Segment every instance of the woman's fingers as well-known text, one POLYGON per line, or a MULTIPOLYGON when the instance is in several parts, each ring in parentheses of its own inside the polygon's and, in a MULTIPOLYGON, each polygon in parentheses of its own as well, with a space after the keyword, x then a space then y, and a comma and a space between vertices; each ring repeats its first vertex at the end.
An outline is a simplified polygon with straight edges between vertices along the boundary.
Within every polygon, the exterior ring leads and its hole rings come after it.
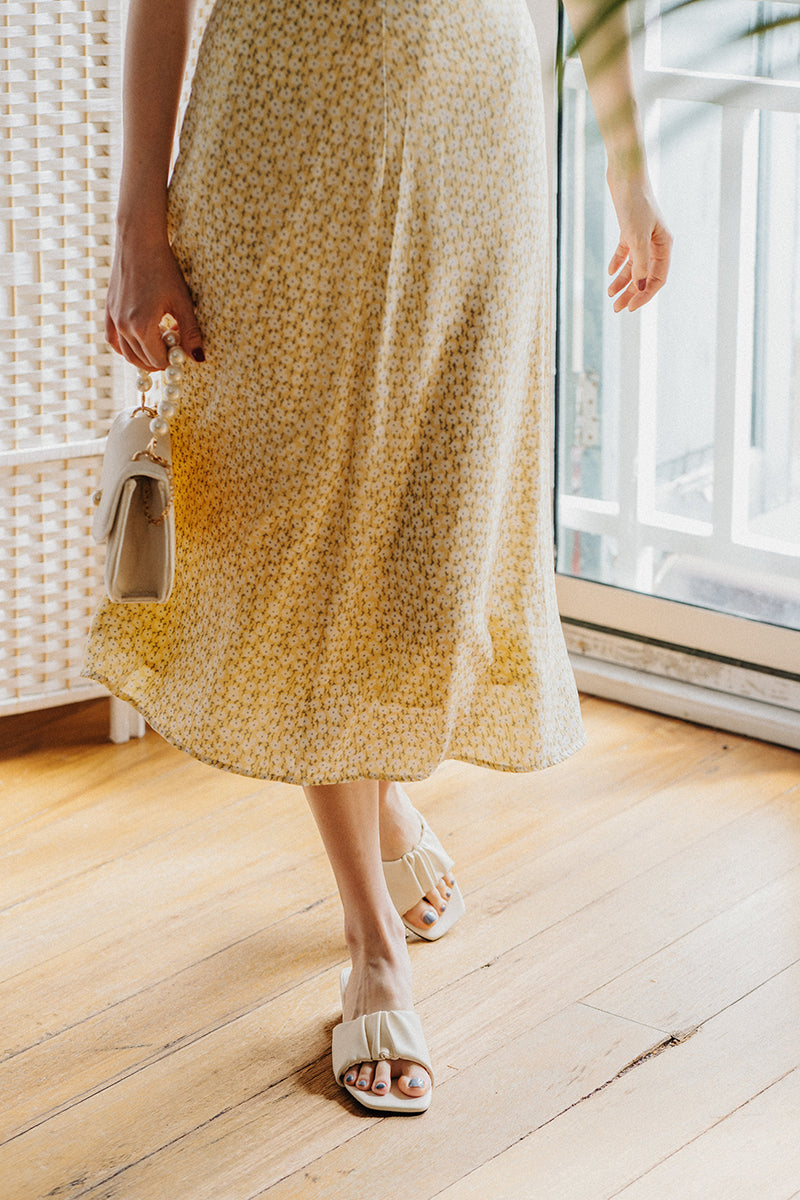
POLYGON ((109 301, 106 317, 106 335, 109 345, 131 364, 149 371, 162 370, 167 364, 167 350, 162 339, 158 322, 168 308, 163 308, 159 315, 151 318, 132 314, 113 316, 112 306, 109 301))
MULTIPOLYGON (((168 348, 163 339, 163 332, 160 326, 152 324, 138 335, 130 328, 127 335, 121 334, 113 325, 107 333, 107 339, 110 345, 131 364, 149 371, 160 371, 168 365, 168 348)), ((180 344, 186 353, 191 355, 196 362, 204 363, 205 359, 201 333, 192 312, 187 322, 188 328, 184 332, 184 325, 178 320, 176 331, 180 344)), ((173 312, 176 305, 165 308, 165 312, 173 312)))
POLYGON ((614 310, 618 312, 624 309, 635 311, 649 301, 663 285, 667 278, 672 240, 660 214, 645 170, 635 173, 619 173, 608 169, 607 181, 619 224, 620 235, 618 244, 609 264, 609 272, 617 275, 609 289, 609 295, 615 297, 614 310))
POLYGON ((127 330, 119 333, 123 356, 132 364, 148 371, 161 371, 167 364, 167 349, 163 341, 159 327, 151 323, 147 328, 129 326, 127 330))
MULTIPOLYGON (((664 225, 659 221, 654 228, 649 244, 649 261, 644 277, 630 254, 607 289, 609 297, 616 298, 613 306, 616 313, 623 310, 634 311, 642 307, 663 287, 667 279, 671 260, 672 237, 664 225), (644 282, 644 287, 639 286, 644 282)), ((618 257, 619 249, 612 259, 609 267, 610 271, 618 257)))
MULTIPOLYGON (((161 328, 156 324, 154 332, 152 327, 138 337, 130 331, 127 337, 119 333, 114 326, 107 332, 107 339, 110 345, 131 364, 149 371, 160 371, 168 365, 168 348, 164 342, 161 328)), ((176 331, 181 347, 197 362, 201 363, 205 361, 205 355, 202 343, 202 336, 192 313, 185 333, 183 325, 178 321, 176 331)))
POLYGON ((142 349, 138 341, 133 341, 130 336, 126 337, 125 335, 118 331, 119 353, 124 357, 126 361, 138 367, 151 371, 155 369, 147 356, 142 353, 142 349))
POLYGON ((629 311, 635 311, 648 302, 664 285, 667 279, 670 264, 672 243, 672 236, 662 223, 658 222, 652 234, 650 245, 650 262, 645 289, 638 289, 628 304, 629 311))
POLYGON ((176 305, 174 310, 170 310, 177 322, 180 344, 185 353, 198 362, 205 361, 202 335, 197 322, 193 307, 191 303, 180 305, 176 305))
POLYGON ((611 275, 616 274, 623 265, 627 262, 629 254, 628 246, 622 241, 620 241, 609 263, 608 272, 611 275))
POLYGON ((168 365, 168 349, 163 340, 162 318, 169 313, 176 325, 181 347, 198 362, 204 361, 203 343, 190 293, 169 245, 147 253, 136 243, 118 250, 112 270, 106 313, 106 334, 109 344, 129 362, 148 371, 160 371, 168 365))
POLYGON ((197 362, 203 362, 205 358, 202 334, 198 325, 193 303, 182 275, 180 277, 181 287, 179 293, 175 295, 172 306, 168 311, 177 323, 181 348, 197 362))
POLYGON ((123 354, 120 344, 116 328, 113 323, 108 314, 106 314, 105 325, 105 331, 106 339, 108 343, 116 353, 123 354))
POLYGON ((645 291, 650 270, 650 238, 638 238, 632 241, 630 257, 632 282, 635 288, 641 292, 645 291))
POLYGON ((608 295, 612 297, 616 296, 619 292, 628 287, 631 281, 631 267, 630 263, 626 261, 623 267, 609 286, 608 291, 608 295))
POLYGON ((616 298, 612 309, 617 313, 628 307, 632 299, 638 294, 638 290, 633 283, 633 275, 631 261, 627 260, 617 276, 612 282, 608 289, 608 296, 616 298))

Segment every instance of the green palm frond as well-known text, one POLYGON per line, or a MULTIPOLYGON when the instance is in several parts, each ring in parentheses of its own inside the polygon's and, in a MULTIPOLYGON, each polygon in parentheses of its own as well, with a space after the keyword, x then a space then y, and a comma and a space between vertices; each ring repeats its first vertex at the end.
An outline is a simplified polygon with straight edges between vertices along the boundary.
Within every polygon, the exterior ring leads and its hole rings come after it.
POLYGON ((755 24, 749 31, 743 32, 740 37, 745 38, 751 36, 760 36, 776 30, 800 23, 800 14, 794 14, 755 24))
MULTIPOLYGON (((570 37, 569 25, 565 23, 567 33, 558 65, 559 83, 563 84, 565 62, 589 50, 594 70, 599 71, 614 64, 627 47, 628 39, 627 26, 635 39, 658 22, 663 22, 665 28, 693 10, 698 17, 705 16, 697 6, 709 6, 711 0, 676 0, 650 8, 630 0, 596 0, 593 17, 577 34, 570 37), (627 12, 628 22, 619 20, 627 12)), ((783 56, 782 61, 771 64, 779 73, 766 75, 773 81, 780 81, 784 70, 788 69, 794 82, 800 58, 794 49, 800 24, 800 2, 789 13, 766 16, 767 6, 753 4, 751 21, 742 20, 742 27, 734 31, 723 27, 714 46, 698 48, 697 62, 683 62, 685 67, 714 71, 714 55, 724 55, 734 47, 748 44, 764 46, 769 37, 774 42, 768 56, 772 60, 777 49, 783 56), (776 34, 794 34, 783 41, 776 40, 776 34)), ((748 72, 739 73, 720 70, 717 99, 721 102, 737 102, 749 92, 758 76, 748 72)), ((623 123, 629 120, 628 105, 624 104, 617 115, 607 114, 606 120, 611 123, 616 119, 623 123)), ((692 118, 688 111, 680 116, 672 114, 675 129, 692 118)))
MULTIPOLYGON (((603 27, 616 15, 626 9, 631 10, 630 0, 598 0, 596 16, 578 36, 570 40, 568 52, 570 56, 579 53, 582 47, 595 36, 603 31, 603 27)), ((754 22, 752 26, 729 37, 728 45, 754 38, 758 38, 800 24, 800 12, 754 22)), ((675 0, 675 2, 663 8, 656 19, 666 20, 678 13, 707 3, 707 0, 675 0)), ((634 18, 631 23, 633 35, 643 32, 648 21, 643 18, 634 18)), ((608 55, 610 59, 621 47, 621 45, 609 47, 608 55)))

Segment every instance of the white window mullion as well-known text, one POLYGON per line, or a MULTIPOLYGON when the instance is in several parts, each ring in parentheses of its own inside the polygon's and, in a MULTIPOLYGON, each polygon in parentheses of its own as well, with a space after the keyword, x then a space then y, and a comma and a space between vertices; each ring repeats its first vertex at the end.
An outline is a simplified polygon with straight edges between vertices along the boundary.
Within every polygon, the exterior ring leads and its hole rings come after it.
POLYGON ((645 542, 640 513, 651 506, 654 467, 655 407, 642 402, 643 394, 641 372, 641 321, 628 321, 620 334, 620 373, 625 382, 626 392, 639 398, 633 418, 619 422, 619 464, 616 573, 622 587, 648 589, 652 576, 652 552, 645 542))
POLYGON ((742 485, 749 475, 750 420, 752 391, 754 297, 757 191, 758 113, 741 108, 725 108, 722 113, 719 260, 717 296, 717 335, 713 504, 714 541, 722 547, 741 541, 747 522, 747 487, 742 485))

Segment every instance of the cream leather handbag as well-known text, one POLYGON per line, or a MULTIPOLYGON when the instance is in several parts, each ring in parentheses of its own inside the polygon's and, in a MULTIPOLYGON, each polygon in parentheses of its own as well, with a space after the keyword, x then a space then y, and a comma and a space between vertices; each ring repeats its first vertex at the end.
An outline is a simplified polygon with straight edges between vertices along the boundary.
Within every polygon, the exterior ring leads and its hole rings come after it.
POLYGON ((110 600, 121 603, 142 602, 166 603, 172 591, 175 561, 175 532, 172 499, 172 460, 169 421, 175 416, 184 380, 186 355, 180 345, 176 321, 167 313, 159 323, 169 362, 161 375, 161 398, 155 407, 145 402, 154 383, 149 370, 140 367, 137 380, 140 403, 134 411, 120 413, 110 427, 105 449, 99 489, 92 496, 97 508, 93 524, 94 540, 107 543, 105 581, 110 600))
POLYGON ((98 543, 106 542, 105 581, 110 600, 117 602, 165 602, 171 593, 174 575, 175 537, 172 501, 172 470, 169 432, 157 434, 150 427, 157 417, 156 412, 143 406, 130 413, 123 413, 116 417, 109 431, 102 467, 100 485, 93 498, 97 508, 93 523, 93 536, 98 543))

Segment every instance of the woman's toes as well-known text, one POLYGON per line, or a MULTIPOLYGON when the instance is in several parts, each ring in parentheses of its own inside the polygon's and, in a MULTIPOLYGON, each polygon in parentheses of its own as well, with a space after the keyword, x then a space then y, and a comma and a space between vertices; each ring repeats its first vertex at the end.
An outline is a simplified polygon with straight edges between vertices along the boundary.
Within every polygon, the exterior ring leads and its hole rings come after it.
POLYGON ((399 1089, 405 1094, 416 1097, 426 1094, 430 1087, 430 1078, 425 1070, 417 1064, 406 1062, 401 1062, 401 1073, 398 1080, 399 1089))
POLYGON ((446 910, 449 901, 452 895, 453 878, 451 876, 449 881, 443 877, 437 885, 436 889, 426 895, 411 909, 404 914, 404 920, 414 926, 423 930, 429 929, 446 910))
POLYGON ((372 1086, 374 1071, 373 1063, 363 1063, 359 1071, 355 1085, 357 1089, 367 1091, 372 1086))
POLYGON ((374 1077, 371 1090, 378 1095, 385 1095, 391 1088, 391 1071, 390 1062, 381 1060, 376 1064, 374 1072, 374 1077))
POLYGON ((422 899, 404 914, 404 919, 410 924, 424 930, 429 929, 436 922, 438 915, 436 910, 426 899, 422 899))
POLYGON ((425 899, 431 907, 435 909, 440 915, 447 909, 447 899, 441 890, 441 882, 435 890, 430 893, 426 894, 425 899))

